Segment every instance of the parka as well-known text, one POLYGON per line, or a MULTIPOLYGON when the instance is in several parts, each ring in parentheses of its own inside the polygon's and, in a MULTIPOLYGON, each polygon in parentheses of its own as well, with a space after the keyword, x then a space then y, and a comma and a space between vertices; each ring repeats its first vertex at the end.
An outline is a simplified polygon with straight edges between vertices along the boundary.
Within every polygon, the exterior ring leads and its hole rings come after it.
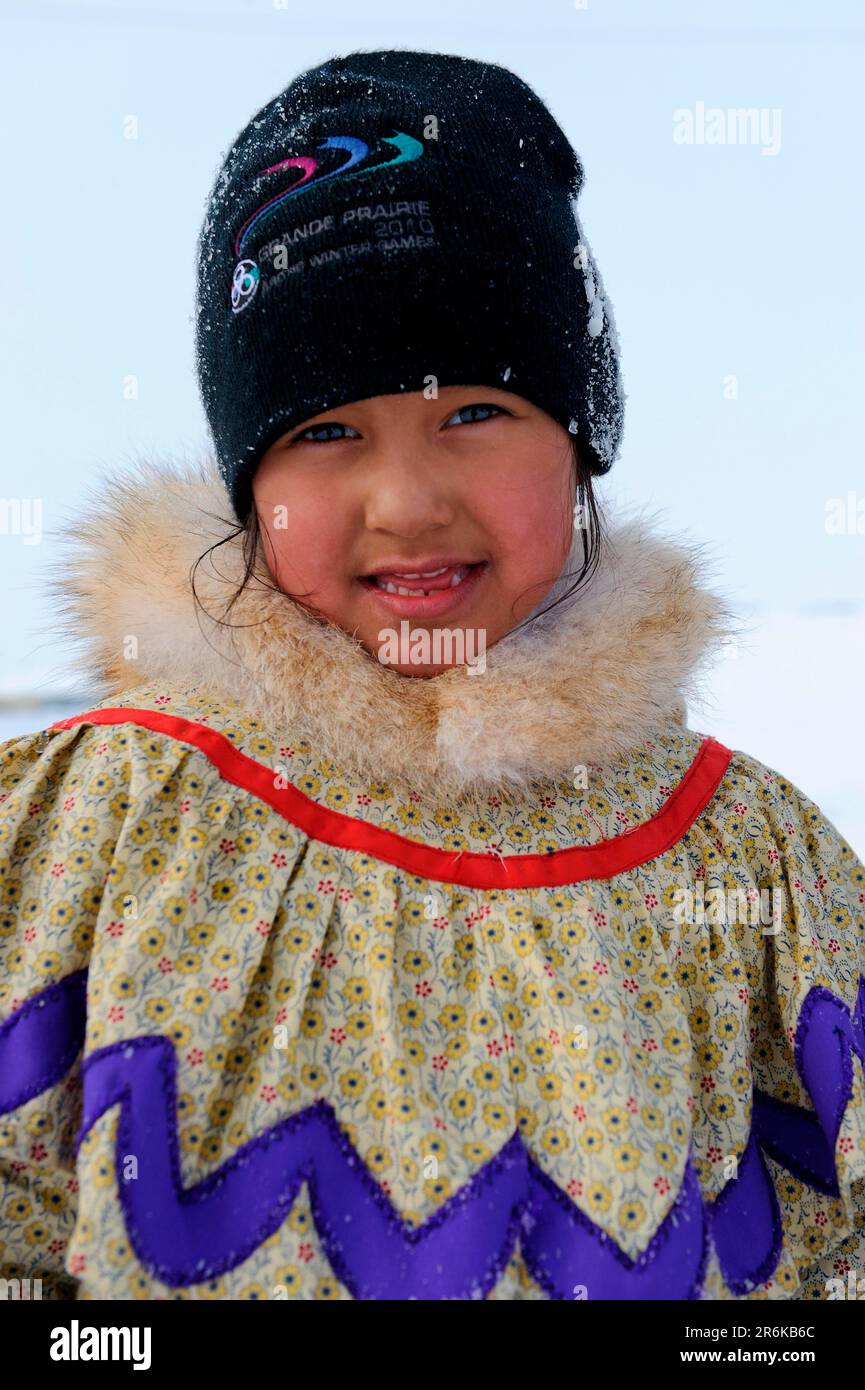
POLYGON ((821 809, 781 773, 687 723, 702 670, 733 630, 726 603, 707 588, 701 554, 640 517, 615 521, 600 566, 575 593, 492 646, 483 674, 456 667, 428 680, 404 677, 268 583, 262 560, 225 617, 245 571, 241 537, 230 535, 226 495, 212 460, 179 465, 154 458, 108 480, 53 582, 63 630, 77 638, 97 699, 77 714, 0 746, 0 1278, 42 1280, 42 1297, 71 1299, 814 1299, 849 1297, 865 1258, 865 867, 821 809))

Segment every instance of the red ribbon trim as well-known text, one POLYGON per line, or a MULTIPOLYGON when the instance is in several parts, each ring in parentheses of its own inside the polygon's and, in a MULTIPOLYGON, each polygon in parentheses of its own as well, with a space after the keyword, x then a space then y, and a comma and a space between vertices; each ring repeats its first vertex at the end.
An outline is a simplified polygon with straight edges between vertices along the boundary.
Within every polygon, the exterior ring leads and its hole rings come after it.
POLYGON ((610 840, 546 853, 498 855, 491 852, 443 851, 321 805, 294 787, 274 787, 274 770, 240 752, 226 736, 200 723, 150 709, 110 707, 75 715, 51 725, 50 729, 68 729, 80 723, 107 725, 132 723, 197 747, 229 782, 253 794, 312 839, 337 847, 356 850, 425 879, 469 887, 507 889, 562 886, 580 881, 610 878, 662 855, 677 843, 713 798, 734 753, 712 737, 705 737, 693 762, 659 812, 649 820, 610 840))

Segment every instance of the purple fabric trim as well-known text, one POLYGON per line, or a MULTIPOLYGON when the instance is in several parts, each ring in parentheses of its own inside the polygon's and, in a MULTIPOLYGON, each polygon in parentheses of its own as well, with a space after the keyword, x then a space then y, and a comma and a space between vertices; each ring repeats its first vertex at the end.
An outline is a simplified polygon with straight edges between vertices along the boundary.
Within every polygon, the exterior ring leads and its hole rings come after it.
POLYGON ((82 969, 67 976, 29 999, 0 1026, 0 1114, 9 1113, 55 1084, 66 1074, 83 1046, 85 1037, 87 971, 82 969))
POLYGON ((519 1234, 526 1265, 551 1298, 572 1299, 575 1284, 587 1284, 592 1298, 688 1298, 698 1296, 706 1257, 706 1230, 698 1183, 690 1163, 682 1193, 646 1252, 634 1263, 541 1172, 516 1132, 497 1155, 417 1229, 403 1222, 344 1134, 328 1101, 319 1101, 253 1139, 205 1179, 186 1190, 182 1187, 177 1134, 176 1057, 171 1041, 158 1036, 133 1039, 97 1051, 84 1064, 84 1110, 77 1145, 108 1107, 121 1103, 116 1149, 118 1188, 130 1241, 141 1263, 170 1287, 202 1282, 238 1265, 282 1224, 304 1178, 309 1181, 313 1216, 326 1258, 355 1299, 473 1299, 486 1297, 501 1275, 519 1234), (139 1177, 125 1181, 122 1170, 124 1156, 137 1155, 139 1177))
POLYGON ((844 1111, 849 1101, 852 1084, 852 1053, 856 1053, 865 1067, 865 976, 861 976, 856 1007, 852 1016, 843 1002, 822 986, 815 987, 809 993, 801 1011, 796 1033, 795 1056, 797 1069, 813 1102, 833 1155, 844 1111))
POLYGON ((814 1104, 815 1113, 754 1090, 754 1125, 762 1147, 800 1180, 829 1196, 839 1196, 834 1156, 841 1123, 852 1092, 854 1053, 865 1064, 865 975, 861 975, 854 1012, 822 985, 814 987, 807 996, 797 1025, 794 1052, 797 1070, 814 1104))
MULTIPOLYGON (((343 1132, 329 1103, 322 1099, 253 1139, 208 1177, 186 1190, 182 1185, 177 1134, 177 1061, 171 1041, 156 1034, 123 1041, 92 1053, 83 1063, 84 1109, 75 1151, 100 1114, 119 1103, 116 1161, 119 1194, 131 1243, 142 1264, 170 1287, 202 1282, 242 1263, 282 1224, 304 1180, 308 1180, 313 1217, 327 1260, 353 1297, 360 1299, 483 1299, 499 1280, 518 1239, 528 1270, 550 1299, 572 1299, 575 1285, 585 1284, 592 1299, 698 1299, 712 1237, 726 1284, 734 1294, 747 1293, 772 1275, 782 1248, 780 1205, 763 1151, 813 1188, 838 1196, 834 1156, 839 1127, 851 1095, 854 1053, 865 1064, 865 974, 852 1012, 823 986, 811 989, 801 1011, 794 1047, 795 1064, 816 1108, 812 1112, 754 1090, 752 1130, 737 1174, 713 1203, 703 1200, 690 1152, 676 1201, 640 1258, 633 1260, 561 1191, 530 1155, 517 1131, 497 1155, 417 1229, 404 1223, 343 1132), (137 1155, 139 1176, 129 1181, 122 1176, 124 1155, 137 1155)), ((16 1108, 60 1079, 82 1046, 86 1013, 86 971, 79 971, 28 1001, 0 1028, 0 1112, 16 1108)))
POLYGON ((736 1176, 709 1207, 713 1238, 725 1281, 735 1294, 748 1292, 771 1276, 780 1256, 783 1238, 779 1199, 761 1149, 807 1185, 835 1198, 840 1194, 834 1157, 840 1125, 852 1091, 854 1053, 865 1064, 865 975, 860 975, 856 1004, 851 1014, 844 1002, 820 985, 810 990, 800 1012, 794 1045, 796 1068, 815 1106, 814 1113, 754 1088, 751 1133, 736 1176))
POLYGON ((700 1297, 709 1251, 708 1228, 697 1175, 689 1152, 678 1197, 647 1247, 634 1261, 605 1233, 529 1158, 534 1180, 531 1208, 533 1221, 521 1235, 521 1249, 528 1270, 550 1298, 574 1298, 574 1285, 586 1285, 591 1300, 692 1300, 700 1297))
POLYGON ((793 1104, 779 1100, 755 1088, 753 1102, 752 1136, 758 1137, 761 1147, 802 1182, 827 1195, 838 1196, 838 1186, 835 1174, 834 1143, 828 1140, 816 1115, 793 1104))
POLYGON ((739 1163, 737 1176, 728 1183, 715 1201, 707 1204, 713 1240, 725 1283, 736 1296, 746 1294, 768 1279, 777 1265, 783 1242, 780 1208, 775 1188, 760 1149, 756 1129, 753 1125, 748 1143, 739 1163))

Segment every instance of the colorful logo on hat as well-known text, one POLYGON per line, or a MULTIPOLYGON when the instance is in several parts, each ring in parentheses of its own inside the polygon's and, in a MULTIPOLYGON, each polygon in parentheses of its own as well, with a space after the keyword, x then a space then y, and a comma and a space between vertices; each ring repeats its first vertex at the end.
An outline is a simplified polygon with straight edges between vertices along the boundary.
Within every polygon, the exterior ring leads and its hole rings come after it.
POLYGON ((236 265, 233 276, 231 290, 231 300, 233 312, 238 312, 248 304, 254 296, 257 290, 260 277, 260 269, 256 262, 249 260, 242 260, 236 265))
POLYGON ((255 230, 289 199, 334 178, 345 178, 379 169, 390 168, 417 160, 424 152, 424 144, 405 132, 398 131, 391 137, 382 137, 385 143, 398 149, 395 157, 361 168, 355 168, 369 155, 370 147, 362 139, 350 136, 328 136, 318 149, 339 149, 347 151, 349 158, 336 170, 313 177, 320 161, 312 157, 290 157, 258 172, 256 178, 294 168, 301 170, 303 175, 287 189, 269 198, 255 210, 240 228, 235 238, 234 250, 238 260, 233 273, 231 288, 231 303, 233 312, 238 313, 247 307, 255 296, 261 277, 260 268, 254 260, 242 257, 243 250, 255 230))

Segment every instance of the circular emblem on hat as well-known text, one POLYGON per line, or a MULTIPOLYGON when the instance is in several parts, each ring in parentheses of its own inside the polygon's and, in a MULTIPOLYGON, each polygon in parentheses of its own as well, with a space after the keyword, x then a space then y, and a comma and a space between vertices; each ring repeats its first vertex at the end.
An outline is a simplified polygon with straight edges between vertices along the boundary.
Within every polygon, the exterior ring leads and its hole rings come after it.
POLYGON ((246 259, 239 261, 234 270, 231 288, 231 302, 233 312, 237 313, 246 308, 256 294, 260 278, 260 269, 257 262, 246 259))

